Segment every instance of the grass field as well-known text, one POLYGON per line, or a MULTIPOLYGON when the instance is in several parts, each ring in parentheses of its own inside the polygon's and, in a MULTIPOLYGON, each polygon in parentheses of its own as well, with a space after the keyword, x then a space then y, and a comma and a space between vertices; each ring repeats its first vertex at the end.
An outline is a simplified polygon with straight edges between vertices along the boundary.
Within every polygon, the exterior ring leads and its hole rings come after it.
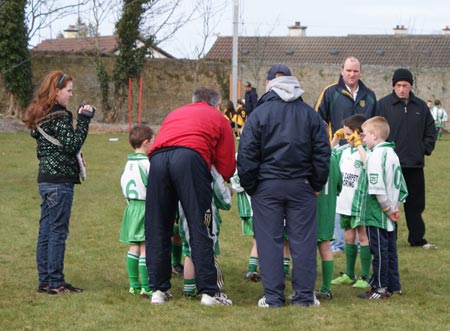
MULTIPOLYGON (((85 289, 83 294, 52 296, 36 293, 37 275, 35 264, 35 249, 38 226, 40 200, 36 185, 37 163, 34 142, 26 132, 0 134, 0 330, 259 330, 378 330, 450 330, 450 253, 449 249, 450 227, 450 201, 448 191, 450 180, 450 136, 437 143, 433 156, 427 158, 426 175, 427 209, 424 215, 427 225, 427 240, 438 245, 437 251, 408 247, 406 240, 406 228, 403 216, 400 221, 398 247, 401 278, 404 296, 377 302, 369 302, 354 297, 361 290, 345 287, 334 287, 335 299, 322 303, 321 307, 300 308, 287 305, 281 309, 259 309, 256 304, 262 293, 261 283, 247 283, 242 280, 252 240, 241 235, 241 224, 234 205, 230 212, 224 212, 221 236, 221 264, 225 277, 225 291, 235 304, 230 307, 204 307, 196 300, 188 300, 181 297, 182 279, 172 278, 174 300, 161 306, 152 306, 149 301, 129 295, 127 277, 124 264, 127 246, 118 242, 120 224, 125 203, 121 194, 119 180, 127 155, 131 151, 125 134, 90 135, 83 149, 88 163, 88 180, 76 189, 65 262, 66 280, 85 289), (119 142, 109 142, 109 137, 119 137, 119 142)), ((335 274, 344 269, 344 257, 340 255, 335 258, 335 274)), ((285 291, 290 293, 290 284, 285 291)))

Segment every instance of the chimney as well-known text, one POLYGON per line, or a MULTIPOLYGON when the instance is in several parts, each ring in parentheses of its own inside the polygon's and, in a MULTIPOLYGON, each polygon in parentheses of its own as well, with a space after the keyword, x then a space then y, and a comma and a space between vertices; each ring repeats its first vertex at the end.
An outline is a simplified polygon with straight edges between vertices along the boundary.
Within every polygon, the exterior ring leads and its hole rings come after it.
POLYGON ((444 35, 450 35, 450 29, 448 25, 443 29, 442 30, 444 35))
POLYGON ((301 26, 300 22, 298 21, 296 21, 293 26, 288 26, 289 32, 289 37, 302 37, 306 36, 306 31, 307 27, 305 26, 301 26))
POLYGON ((393 28, 395 36, 396 35, 406 35, 407 33, 407 28, 404 27, 404 25, 397 25, 395 26, 397 27, 393 28))
POLYGON ((79 31, 77 27, 73 25, 69 25, 68 28, 63 31, 64 38, 67 39, 79 38, 79 31))

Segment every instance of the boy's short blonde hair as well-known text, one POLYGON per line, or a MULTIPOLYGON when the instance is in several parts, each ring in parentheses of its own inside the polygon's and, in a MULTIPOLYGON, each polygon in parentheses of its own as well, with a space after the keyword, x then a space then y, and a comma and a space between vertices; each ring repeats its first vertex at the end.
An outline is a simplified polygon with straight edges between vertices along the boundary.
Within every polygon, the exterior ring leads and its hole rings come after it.
POLYGON ((389 137, 390 132, 390 128, 388 123, 386 119, 383 117, 379 116, 375 116, 375 117, 369 119, 362 124, 363 131, 377 132, 380 139, 385 140, 389 137))

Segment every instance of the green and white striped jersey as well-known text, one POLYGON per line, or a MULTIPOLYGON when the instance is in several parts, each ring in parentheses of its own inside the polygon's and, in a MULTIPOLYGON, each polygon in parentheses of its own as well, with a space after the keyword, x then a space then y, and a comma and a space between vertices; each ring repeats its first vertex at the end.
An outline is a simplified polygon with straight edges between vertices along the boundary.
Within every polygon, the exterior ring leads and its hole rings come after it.
POLYGON ((383 212, 377 200, 376 195, 385 195, 391 203, 391 208, 397 209, 400 202, 404 202, 408 194, 406 183, 403 176, 399 160, 394 150, 394 143, 388 142, 384 142, 377 145, 368 153, 366 161, 366 167, 368 182, 368 197, 366 206, 365 221, 366 226, 372 226, 384 229, 391 232, 395 229, 394 224, 383 212))
POLYGON ((363 162, 361 160, 360 154, 357 148, 352 147, 348 144, 337 147, 335 151, 339 161, 339 166, 342 177, 342 189, 337 199, 336 213, 343 215, 359 217, 362 215, 367 197, 367 179, 363 162))
POLYGON ((121 177, 121 185, 123 194, 127 200, 145 200, 146 198, 147 183, 150 164, 148 157, 142 153, 134 153, 128 155, 128 161, 125 166, 124 170, 121 177))
POLYGON ((243 219, 246 219, 252 217, 253 215, 251 204, 251 197, 246 193, 244 189, 240 184, 240 178, 239 178, 237 170, 236 170, 234 174, 230 179, 231 184, 234 191, 237 192, 237 200, 239 216, 243 219))

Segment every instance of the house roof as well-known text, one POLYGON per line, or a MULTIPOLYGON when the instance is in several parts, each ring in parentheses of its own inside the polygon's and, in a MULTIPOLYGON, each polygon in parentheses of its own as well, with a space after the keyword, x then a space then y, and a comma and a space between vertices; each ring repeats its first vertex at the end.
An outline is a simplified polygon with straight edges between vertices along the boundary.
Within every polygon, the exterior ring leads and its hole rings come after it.
MULTIPOLYGON (((104 54, 114 54, 118 51, 117 40, 116 36, 100 36, 96 37, 74 38, 64 38, 48 39, 43 41, 34 47, 32 51, 45 52, 64 52, 77 53, 90 52, 96 49, 97 42, 98 44, 98 49, 104 54)), ((153 52, 157 52, 163 55, 163 57, 170 58, 174 58, 173 56, 153 44, 152 48, 153 52)))
MULTIPOLYGON (((267 65, 275 63, 298 64, 341 64, 344 58, 348 56, 356 56, 363 65, 397 66, 415 66, 435 68, 450 68, 450 35, 349 35, 342 37, 239 37, 239 60, 244 63, 254 61, 267 65)), ((226 37, 218 37, 205 58, 211 60, 232 60, 232 37, 226 37)))

